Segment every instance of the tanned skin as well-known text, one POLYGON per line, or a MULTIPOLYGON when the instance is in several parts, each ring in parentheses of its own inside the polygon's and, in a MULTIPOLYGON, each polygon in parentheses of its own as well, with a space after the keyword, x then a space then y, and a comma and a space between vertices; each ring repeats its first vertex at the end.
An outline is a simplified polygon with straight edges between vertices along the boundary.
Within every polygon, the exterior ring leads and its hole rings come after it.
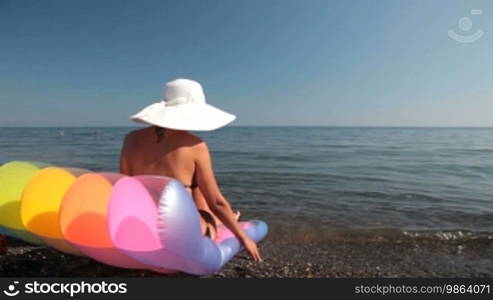
MULTIPOLYGON (((187 131, 168 129, 163 130, 154 126, 132 131, 126 136, 123 145, 120 158, 120 172, 129 176, 142 175, 158 175, 172 177, 187 185, 192 185, 194 178, 197 187, 193 189, 188 188, 194 199, 197 208, 210 213, 217 222, 221 222, 232 231, 255 261, 262 261, 258 248, 255 242, 248 237, 237 221, 239 216, 232 211, 230 203, 222 194, 215 178, 208 146, 203 140, 187 131)), ((206 221, 201 216, 202 233, 205 233, 206 221)))

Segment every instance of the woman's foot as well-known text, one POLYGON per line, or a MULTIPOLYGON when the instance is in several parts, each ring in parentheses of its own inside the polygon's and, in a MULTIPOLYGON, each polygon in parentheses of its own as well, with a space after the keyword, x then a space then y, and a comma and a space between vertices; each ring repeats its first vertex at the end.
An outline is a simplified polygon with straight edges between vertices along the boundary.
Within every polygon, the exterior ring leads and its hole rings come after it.
POLYGON ((236 218, 236 221, 240 221, 239 220, 241 216, 241 212, 240 211, 236 211, 234 214, 236 218))

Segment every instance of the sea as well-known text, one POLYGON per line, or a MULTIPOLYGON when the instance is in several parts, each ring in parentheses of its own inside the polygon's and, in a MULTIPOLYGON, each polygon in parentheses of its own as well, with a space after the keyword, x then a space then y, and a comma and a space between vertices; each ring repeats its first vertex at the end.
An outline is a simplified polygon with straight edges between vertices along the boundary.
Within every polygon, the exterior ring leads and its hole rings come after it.
MULTIPOLYGON (((211 132, 193 132, 208 143, 217 180, 224 195, 236 210, 240 210, 244 219, 260 219, 266 221, 271 229, 270 238, 298 241, 329 241, 335 235, 381 237, 396 236, 427 237, 437 239, 462 239, 493 238, 493 128, 452 128, 328 127, 280 127, 230 126, 211 132)), ((97 172, 118 172, 118 161, 123 138, 136 127, 112 127, 42 128, 0 128, 0 164, 15 160, 41 161, 61 166, 85 168, 97 172)))

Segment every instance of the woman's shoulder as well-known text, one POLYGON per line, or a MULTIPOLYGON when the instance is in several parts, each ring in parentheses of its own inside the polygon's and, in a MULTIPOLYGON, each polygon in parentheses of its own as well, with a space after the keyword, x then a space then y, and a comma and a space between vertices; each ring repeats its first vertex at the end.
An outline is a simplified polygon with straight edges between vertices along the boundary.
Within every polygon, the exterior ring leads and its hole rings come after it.
MULTIPOLYGON (((191 133, 187 131, 182 131, 174 130, 169 138, 173 138, 173 142, 185 147, 199 150, 203 150, 207 148, 206 142, 202 138, 191 133)), ((141 129, 137 129, 129 132, 125 137, 125 144, 133 144, 135 143, 140 144, 141 140, 147 136, 151 133, 149 128, 145 128, 141 129)))
POLYGON ((202 147, 205 143, 205 141, 201 138, 189 132, 185 131, 183 131, 182 134, 183 140, 190 146, 194 148, 198 148, 202 147))
POLYGON ((136 139, 140 136, 146 131, 149 129, 147 128, 141 128, 143 129, 138 129, 131 131, 125 135, 125 142, 131 142, 136 139))
POLYGON ((197 154, 200 154, 208 151, 207 145, 205 141, 202 138, 187 131, 182 131, 178 133, 180 137, 179 139, 182 146, 184 146, 197 154))

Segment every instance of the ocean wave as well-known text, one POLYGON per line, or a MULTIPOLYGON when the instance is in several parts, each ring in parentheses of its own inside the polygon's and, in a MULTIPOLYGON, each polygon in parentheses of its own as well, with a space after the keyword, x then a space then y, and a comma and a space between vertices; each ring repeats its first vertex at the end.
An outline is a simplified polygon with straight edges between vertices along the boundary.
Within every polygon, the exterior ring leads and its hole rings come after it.
POLYGON ((362 229, 355 228, 351 229, 346 228, 329 230, 323 232, 310 230, 305 230, 308 228, 293 228, 289 226, 282 228, 278 228, 271 230, 270 238, 275 240, 280 239, 292 242, 329 243, 371 242, 394 242, 396 243, 417 241, 424 242, 457 242, 461 243, 470 242, 484 242, 489 245, 493 243, 493 232, 477 232, 459 229, 455 230, 405 230, 394 228, 384 228, 362 229))
POLYGON ((460 241, 467 240, 473 240, 482 239, 493 240, 493 232, 475 232, 463 230, 448 230, 446 231, 402 231, 404 235, 414 238, 426 238, 442 240, 456 240, 460 241))

